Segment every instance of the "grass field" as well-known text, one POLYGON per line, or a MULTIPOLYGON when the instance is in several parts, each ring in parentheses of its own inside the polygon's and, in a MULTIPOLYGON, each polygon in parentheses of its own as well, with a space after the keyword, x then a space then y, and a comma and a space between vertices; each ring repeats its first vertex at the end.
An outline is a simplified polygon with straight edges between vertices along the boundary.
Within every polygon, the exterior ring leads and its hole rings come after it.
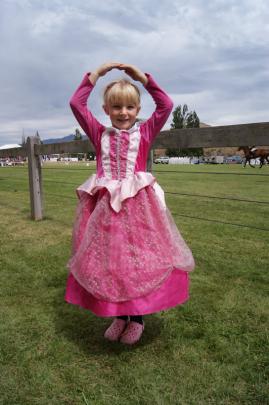
POLYGON ((191 299, 183 306, 145 317, 146 326, 142 341, 136 346, 131 348, 105 341, 101 336, 110 320, 96 317, 87 311, 65 303, 64 294, 67 271, 65 266, 70 254, 71 230, 76 203, 75 188, 94 172, 94 166, 76 165, 47 165, 43 167, 45 207, 45 220, 36 223, 29 219, 29 205, 27 168, 0 168, 0 226, 1 230, 0 259, 1 310, 0 337, 1 362, 0 381, 0 404, 8 405, 53 404, 127 405, 212 404, 269 404, 268 369, 269 353, 268 349, 269 189, 269 166, 260 169, 243 168, 239 165, 194 166, 154 165, 154 172, 160 184, 166 191, 167 203, 184 237, 193 251, 197 267, 191 278, 191 299))

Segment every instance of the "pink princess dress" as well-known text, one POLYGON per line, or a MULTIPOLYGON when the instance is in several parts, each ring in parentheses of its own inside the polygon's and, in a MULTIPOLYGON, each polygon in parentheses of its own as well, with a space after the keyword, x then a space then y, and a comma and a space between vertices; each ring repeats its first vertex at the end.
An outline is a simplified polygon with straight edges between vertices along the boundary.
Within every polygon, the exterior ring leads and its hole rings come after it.
POLYGON ((73 232, 73 244, 72 255, 67 265, 69 269, 65 299, 68 302, 90 310, 97 315, 104 317, 127 315, 143 315, 161 311, 185 302, 188 298, 188 273, 195 267, 192 254, 179 232, 169 211, 165 204, 164 193, 152 174, 146 171, 146 163, 151 144, 167 120, 173 106, 171 100, 149 75, 145 87, 154 100, 157 107, 151 117, 145 122, 137 123, 129 130, 119 130, 113 127, 105 127, 95 119, 87 107, 87 100, 93 87, 87 73, 72 98, 70 104, 75 117, 95 147, 97 162, 97 172, 76 189, 79 200, 73 232))

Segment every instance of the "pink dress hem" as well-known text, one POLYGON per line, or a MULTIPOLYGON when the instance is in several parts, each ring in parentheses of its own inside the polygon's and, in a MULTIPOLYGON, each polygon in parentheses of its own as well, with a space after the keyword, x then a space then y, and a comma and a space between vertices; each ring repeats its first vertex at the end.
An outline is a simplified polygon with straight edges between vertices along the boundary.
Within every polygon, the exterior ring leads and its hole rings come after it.
POLYGON ((122 302, 108 302, 97 299, 79 284, 71 273, 70 273, 68 277, 65 297, 65 301, 70 304, 77 305, 94 313, 95 315, 103 317, 109 317, 125 315, 142 315, 151 314, 171 308, 184 303, 189 299, 189 278, 188 273, 178 269, 175 269, 168 278, 161 286, 158 290, 156 290, 144 297, 122 302))

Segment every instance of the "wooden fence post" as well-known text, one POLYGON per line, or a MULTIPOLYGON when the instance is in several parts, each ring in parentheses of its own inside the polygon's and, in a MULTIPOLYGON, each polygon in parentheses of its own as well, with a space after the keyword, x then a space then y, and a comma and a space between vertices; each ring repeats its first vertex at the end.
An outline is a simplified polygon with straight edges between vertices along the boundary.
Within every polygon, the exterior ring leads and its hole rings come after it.
POLYGON ((153 149, 150 149, 147 160, 147 170, 148 172, 152 172, 153 156, 153 149))
POLYGON ((35 145, 41 144, 40 138, 36 136, 32 137, 27 137, 27 148, 28 164, 29 186, 30 194, 31 214, 31 218, 35 220, 41 220, 43 217, 43 204, 42 181, 41 162, 42 156, 36 155, 35 152, 35 145))

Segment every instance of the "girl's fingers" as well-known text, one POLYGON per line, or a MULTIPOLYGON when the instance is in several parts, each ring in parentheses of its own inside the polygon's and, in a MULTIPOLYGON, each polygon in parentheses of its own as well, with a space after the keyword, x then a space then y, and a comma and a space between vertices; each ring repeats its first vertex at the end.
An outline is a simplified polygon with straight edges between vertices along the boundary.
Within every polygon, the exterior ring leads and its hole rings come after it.
POLYGON ((127 74, 133 78, 137 76, 137 72, 135 68, 133 66, 129 65, 122 65, 117 69, 122 70, 127 74))
POLYGON ((137 69, 132 65, 122 64, 119 66, 119 70, 130 71, 131 73, 131 71, 135 72, 137 69))
POLYGON ((102 76, 106 74, 108 72, 115 68, 120 68, 118 67, 122 64, 118 62, 107 62, 103 64, 98 68, 98 72, 100 76, 102 76))
POLYGON ((99 76, 104 76, 105 74, 113 69, 117 69, 123 71, 128 75, 134 80, 143 82, 145 81, 145 77, 141 70, 135 66, 130 64, 126 64, 118 62, 107 62, 102 65, 99 68, 97 72, 99 76))
POLYGON ((115 68, 113 67, 117 68, 121 66, 121 63, 117 62, 113 62, 112 64, 111 62, 111 68, 115 68))

